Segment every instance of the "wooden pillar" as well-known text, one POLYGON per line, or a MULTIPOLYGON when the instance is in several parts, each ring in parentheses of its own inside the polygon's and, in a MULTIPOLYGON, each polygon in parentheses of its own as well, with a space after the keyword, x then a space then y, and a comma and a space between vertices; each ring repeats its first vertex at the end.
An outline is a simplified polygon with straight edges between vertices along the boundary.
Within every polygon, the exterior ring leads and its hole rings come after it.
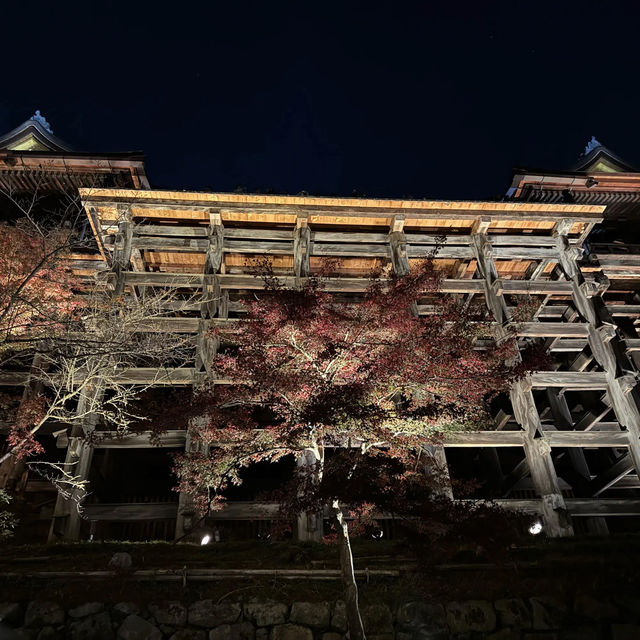
POLYGON ((410 264, 408 258, 406 238, 403 230, 404 224, 404 215, 396 215, 391 222, 389 236, 389 254, 393 270, 396 275, 401 276, 408 274, 410 271, 410 264))
MULTIPOLYGON (((560 430, 574 430, 574 425, 572 415, 564 394, 557 389, 547 389, 547 395, 556 428, 560 430)), ((583 449, 571 447, 567 449, 567 453, 576 474, 586 483, 591 482, 591 474, 583 449)), ((584 519, 586 520, 588 530, 595 535, 608 535, 608 529, 605 518, 601 517, 589 517, 584 519)))
POLYGON ((130 210, 124 206, 118 205, 118 212, 119 219, 118 226, 118 231, 116 235, 113 254, 112 270, 115 274, 114 295, 118 296, 123 294, 125 286, 125 273, 130 269, 130 265, 132 252, 132 245, 133 229, 130 210))
MULTIPOLYGON (((308 225, 308 218, 306 214, 301 214, 297 218, 293 236, 293 246, 294 262, 293 266, 294 274, 297 280, 308 277, 310 272, 310 257, 312 249, 311 231, 308 225)), ((321 542, 323 537, 323 513, 299 513, 296 519, 296 529, 297 539, 301 541, 308 541, 321 542)), ((314 451, 308 450, 297 456, 296 463, 299 473, 309 473, 309 468, 317 464, 318 458, 314 451)))
POLYGON ((308 226, 308 217, 300 214, 297 218, 293 238, 294 274, 296 278, 304 278, 309 276, 310 268, 310 257, 312 248, 311 237, 311 232, 308 226))
MULTIPOLYGON (((323 518, 322 513, 300 513, 297 517, 296 525, 297 531, 297 539, 300 541, 308 541, 321 542, 323 537, 323 518)), ((298 455, 296 460, 296 464, 299 473, 314 473, 308 469, 315 466, 319 460, 315 452, 310 449, 298 455)))
POLYGON ((544 438, 541 423, 530 386, 527 381, 519 381, 512 386, 510 395, 515 417, 525 432, 524 445, 524 453, 534 486, 542 501, 541 509, 545 522, 546 533, 551 537, 563 537, 573 535, 573 529, 563 496, 560 489, 557 476, 551 454, 551 447, 544 438))
MULTIPOLYGON (((89 442, 89 437, 95 429, 97 418, 96 414, 90 412, 91 405, 100 400, 104 392, 102 388, 94 386, 87 389, 87 393, 81 395, 78 402, 77 413, 84 416, 80 425, 75 427, 70 438, 65 458, 65 470, 71 475, 82 481, 88 481, 93 454, 93 447, 89 442)), ((71 499, 66 499, 58 493, 49 535, 49 541, 63 540, 79 540, 82 517, 76 500, 81 497, 78 490, 73 490, 71 499)))
MULTIPOLYGON (((390 223, 388 251, 393 271, 397 276, 403 276, 410 273, 410 266, 407 247, 406 237, 404 231, 404 225, 405 219, 403 215, 397 215, 392 218, 390 223)), ((453 500, 453 494, 445 452, 443 446, 430 445, 424 448, 425 453, 431 457, 441 476, 442 486, 438 488, 439 493, 453 500)), ((414 314, 418 315, 417 305, 415 305, 414 314)), ((432 471, 425 469, 429 473, 432 471)))
POLYGON ((222 304, 223 296, 217 275, 220 271, 223 263, 224 235, 224 230, 219 213, 211 212, 207 236, 208 242, 205 259, 201 306, 200 310, 201 318, 199 322, 196 345, 195 372, 195 385, 199 384, 211 374, 210 366, 219 346, 218 340, 209 333, 213 323, 210 321, 215 317, 228 317, 228 304, 222 304))
MULTIPOLYGON (((93 456, 93 448, 86 439, 95 430, 97 416, 89 410, 93 403, 101 401, 105 391, 102 385, 93 385, 78 399, 77 414, 85 416, 79 426, 73 428, 65 458, 65 470, 80 480, 87 481, 93 456)), ((113 297, 124 295, 126 272, 131 269, 133 226, 130 206, 118 204, 118 229, 115 240, 112 258, 111 270, 115 277, 113 297)), ((77 504, 74 499, 78 498, 78 491, 73 491, 71 499, 66 499, 59 494, 57 498, 49 534, 49 541, 58 539, 75 540, 79 538, 81 523, 81 515, 77 504)))
MULTIPOLYGON (((561 537, 573 535, 573 529, 559 485, 552 458, 550 448, 543 436, 540 419, 530 385, 525 381, 519 381, 510 389, 510 396, 515 418, 524 431, 524 452, 527 463, 536 491, 541 499, 541 509, 545 522, 546 533, 551 537, 561 537)), ((477 262, 478 275, 483 279, 486 304, 496 323, 494 331, 497 341, 506 339, 510 336, 505 328, 510 319, 504 298, 496 293, 495 286, 498 276, 492 255, 492 247, 486 233, 479 232, 472 235, 472 245, 477 262)), ((480 230, 487 229, 486 223, 480 230)))
MULTIPOLYGON (((212 375, 211 365, 219 347, 219 340, 209 334, 213 324, 212 319, 216 317, 228 317, 228 293, 221 291, 217 275, 222 269, 224 253, 224 229, 219 212, 209 212, 210 222, 207 233, 208 242, 207 246, 203 278, 202 299, 200 305, 200 319, 198 323, 198 332, 196 340, 195 372, 194 387, 199 386, 212 375)), ((195 516, 193 501, 186 493, 180 492, 176 520, 175 538, 179 539, 187 535, 195 524, 193 520, 195 516)), ((184 446, 186 453, 194 452, 205 445, 192 443, 188 427, 184 446)))
MULTIPOLYGON (((176 521, 175 538, 178 539, 185 537, 190 534, 195 527, 199 516, 196 514, 192 498, 184 492, 180 492, 179 495, 176 521)), ((208 446, 201 442, 197 443, 192 441, 188 430, 187 429, 185 443, 185 453, 208 452, 208 446)))
MULTIPOLYGON (((0 463, 0 488, 6 489, 16 497, 22 495, 23 484, 22 480, 27 477, 26 464, 24 458, 18 458, 11 454, 4 462, 0 463)), ((29 376, 22 393, 21 404, 26 402, 32 397, 42 391, 42 382, 36 379, 37 374, 45 364, 44 360, 41 354, 36 353, 33 359, 30 369, 29 376)))
POLYGON ((446 455, 444 446, 440 445, 428 445, 423 448, 425 454, 430 457, 433 466, 425 465, 425 473, 435 475, 440 483, 436 489, 436 493, 452 500, 454 498, 446 455))

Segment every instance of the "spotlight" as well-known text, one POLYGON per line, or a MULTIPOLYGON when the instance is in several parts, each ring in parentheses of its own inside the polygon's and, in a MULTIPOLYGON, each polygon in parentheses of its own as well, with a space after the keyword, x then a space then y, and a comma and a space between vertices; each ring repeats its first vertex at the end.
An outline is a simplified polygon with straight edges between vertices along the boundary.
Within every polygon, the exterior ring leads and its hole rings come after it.
POLYGON ((211 536, 208 534, 206 534, 202 537, 201 542, 201 546, 207 545, 210 541, 211 540, 211 536))
POLYGON ((385 533, 381 530, 377 530, 372 533, 371 536, 374 540, 380 540, 383 538, 384 534, 385 533))
POLYGON ((540 521, 536 521, 530 525, 528 530, 531 535, 537 535, 541 533, 543 529, 543 525, 540 521))

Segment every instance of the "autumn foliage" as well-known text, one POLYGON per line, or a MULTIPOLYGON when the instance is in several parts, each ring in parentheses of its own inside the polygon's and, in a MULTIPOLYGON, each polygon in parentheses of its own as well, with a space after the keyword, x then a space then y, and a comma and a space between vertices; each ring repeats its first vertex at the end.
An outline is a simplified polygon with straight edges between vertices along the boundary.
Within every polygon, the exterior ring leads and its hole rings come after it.
MULTIPOLYGON (((209 448, 178 457, 176 468, 181 489, 197 498, 202 509, 222 505, 226 488, 242 482, 242 470, 255 462, 280 459, 288 455, 312 452, 317 462, 307 475, 297 474, 298 489, 289 492, 299 503, 301 495, 329 497, 329 493, 356 502, 356 484, 365 484, 381 460, 393 458, 398 469, 414 469, 425 445, 437 442, 444 431, 491 427, 487 403, 524 371, 524 364, 514 364, 514 342, 492 343, 482 350, 475 349, 477 338, 491 336, 485 312, 462 307, 452 297, 439 294, 439 276, 429 259, 409 275, 382 280, 374 276, 367 291, 355 302, 326 292, 322 277, 308 279, 300 288, 285 288, 270 271, 264 272, 265 292, 246 303, 246 319, 214 330, 221 347, 213 363, 216 377, 228 383, 201 390, 191 411, 200 417, 191 421, 191 437, 209 448), (416 315, 416 303, 427 298, 437 311, 428 315, 416 315), (311 482, 315 491, 300 491, 300 483, 311 482), (333 455, 324 456, 329 447, 333 455)), ((368 489, 361 491, 363 503, 367 494, 368 489)))
MULTIPOLYGON (((69 245, 69 232, 61 229, 47 230, 26 218, 12 224, 0 224, 0 363, 6 367, 26 356, 29 367, 36 352, 51 349, 56 339, 75 318, 79 307, 77 292, 81 287, 77 278, 73 275, 65 262, 69 245)), ((3 394, 0 405, 4 419, 12 425, 6 441, 12 454, 19 458, 42 452, 42 447, 36 438, 37 429, 46 413, 46 399, 39 390, 31 389, 21 402, 3 394)))
POLYGON ((69 233, 62 230, 46 232, 25 221, 21 223, 0 225, 0 354, 29 348, 39 341, 53 337, 66 321, 72 317, 78 306, 76 294, 79 284, 64 261, 69 233))

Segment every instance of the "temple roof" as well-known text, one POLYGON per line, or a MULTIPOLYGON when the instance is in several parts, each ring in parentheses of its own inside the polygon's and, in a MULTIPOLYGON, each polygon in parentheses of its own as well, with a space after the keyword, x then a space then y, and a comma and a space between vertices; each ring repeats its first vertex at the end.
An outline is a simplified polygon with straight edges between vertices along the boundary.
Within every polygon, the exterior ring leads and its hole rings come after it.
POLYGON ((600 172, 607 173, 638 173, 638 169, 628 163, 602 144, 592 136, 591 140, 587 144, 584 152, 574 169, 576 171, 582 171, 592 173, 600 172))
POLYGON ((640 170, 628 163, 592 137, 573 170, 550 170, 526 168, 515 168, 511 186, 506 194, 507 198, 519 201, 546 203, 574 203, 606 205, 605 219, 632 219, 637 220, 640 216, 640 170))
POLYGON ((558 169, 527 166, 516 166, 513 170, 515 175, 574 176, 586 176, 597 173, 616 174, 640 174, 640 169, 626 161, 601 143, 593 136, 585 147, 577 162, 571 169, 558 169))
POLYGON ((71 148, 64 142, 54 135, 50 125, 38 109, 35 114, 30 118, 17 127, 0 138, 0 150, 31 151, 71 151, 71 148))
POLYGON ((74 190, 80 187, 96 187, 149 188, 142 152, 78 152, 54 135, 49 122, 37 110, 33 116, 0 138, 0 189, 18 191, 40 190, 45 192, 74 190))

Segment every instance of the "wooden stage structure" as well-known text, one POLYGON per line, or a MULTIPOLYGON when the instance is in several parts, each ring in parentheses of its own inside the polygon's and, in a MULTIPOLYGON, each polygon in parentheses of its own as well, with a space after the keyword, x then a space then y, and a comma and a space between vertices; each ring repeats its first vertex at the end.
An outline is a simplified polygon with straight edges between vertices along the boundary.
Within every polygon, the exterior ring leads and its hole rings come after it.
MULTIPOLYGON (((202 296, 200 308, 171 313, 150 323, 149 331, 177 330, 194 334, 197 347, 194 362, 169 370, 137 369, 122 372, 122 379, 132 384, 191 385, 207 374, 206 367, 214 348, 206 332, 213 323, 241 321, 243 298, 262 286, 262 280, 251 273, 250 259, 269 255, 282 279, 293 284, 315 272, 325 257, 339 258, 339 273, 325 281, 325 287, 339 295, 353 295, 367 288, 370 270, 386 266, 402 274, 441 242, 435 261, 445 277, 441 289, 467 303, 484 304, 495 320, 496 340, 515 335, 521 347, 531 340, 543 341, 555 360, 554 370, 537 372, 515 386, 487 430, 450 436, 436 454, 444 461, 450 448, 478 449, 499 481, 501 504, 542 514, 548 535, 571 535, 576 521, 583 518, 589 530, 603 534, 613 515, 640 515, 640 499, 636 498, 640 465, 640 415, 637 402, 635 354, 640 347, 640 340, 618 326, 620 318, 634 322, 639 310, 632 305, 627 316, 623 299, 640 270, 640 259, 626 259, 625 269, 609 254, 584 256, 583 243, 603 218, 604 207, 596 205, 373 200, 94 189, 81 194, 101 251, 100 271, 105 286, 116 291, 139 291, 147 287, 180 289, 191 301, 196 293, 202 296), (513 317, 522 299, 534 306, 529 321, 519 321, 513 317)), ((97 519, 160 518, 185 504, 99 504, 87 506, 87 517, 97 519)), ((273 517, 273 507, 251 503, 232 504, 220 518, 249 519, 273 517)), ((163 447, 188 446, 185 430, 178 425, 161 439, 163 447)), ((146 446, 143 437, 135 436, 128 441, 104 439, 98 447, 146 446)), ((301 523, 298 537, 313 538, 317 531, 301 523)), ((418 313, 431 313, 428 300, 418 313)), ((174 511, 181 534, 180 515, 174 511)))
MULTIPOLYGON (((438 245, 434 260, 443 275, 442 291, 466 304, 482 305, 493 316, 494 340, 516 340, 520 348, 536 340, 551 354, 553 366, 516 383, 483 430, 450 435, 431 452, 457 473, 472 465, 488 488, 486 496, 507 507, 541 515, 547 535, 558 536, 638 528, 640 521, 640 397, 637 384, 640 361, 640 245, 612 239, 616 224, 607 218, 607 202, 597 203, 597 188, 576 203, 554 192, 550 202, 541 197, 526 199, 527 189, 514 189, 504 202, 470 202, 256 195, 106 188, 79 189, 97 245, 96 255, 80 257, 73 265, 78 275, 101 282, 105 290, 125 295, 141 295, 146 288, 173 290, 186 301, 168 306, 165 317, 151 319, 143 331, 193 334, 195 359, 170 369, 137 368, 119 371, 120 380, 130 385, 193 386, 210 374, 208 366, 216 345, 207 332, 214 324, 242 322, 243 300, 264 285, 251 269, 252 260, 269 256, 275 270, 287 284, 297 284, 318 271, 327 257, 340 260, 336 274, 324 280, 324 287, 340 296, 355 296, 369 285, 368 276, 373 268, 387 268, 402 275, 438 245), (598 244, 599 230, 608 228, 606 241, 598 244)), ((180 536, 189 529, 187 499, 158 501, 147 495, 141 501, 87 503, 84 516, 91 522, 165 523, 165 537, 180 536)), ((177 424, 152 445, 143 433, 121 438, 105 433, 91 446, 81 437, 58 436, 58 445, 67 448, 67 456, 88 479, 96 451, 190 448, 185 425, 177 424)), ((215 516, 226 521, 267 521, 275 517, 275 505, 237 501, 215 516)), ((59 497, 53 515, 52 536, 75 540, 86 532, 76 513, 59 497)), ((298 521, 298 538, 317 539, 323 528, 309 518, 298 521)), ((28 373, 0 372, 0 385, 25 384, 28 373)), ((428 299, 417 307, 420 315, 435 312, 428 299)), ((585 190, 590 175, 588 166, 579 175, 585 190)), ((84 430, 101 430, 89 420, 84 430)), ((556 191, 568 188, 562 178, 556 191)))

